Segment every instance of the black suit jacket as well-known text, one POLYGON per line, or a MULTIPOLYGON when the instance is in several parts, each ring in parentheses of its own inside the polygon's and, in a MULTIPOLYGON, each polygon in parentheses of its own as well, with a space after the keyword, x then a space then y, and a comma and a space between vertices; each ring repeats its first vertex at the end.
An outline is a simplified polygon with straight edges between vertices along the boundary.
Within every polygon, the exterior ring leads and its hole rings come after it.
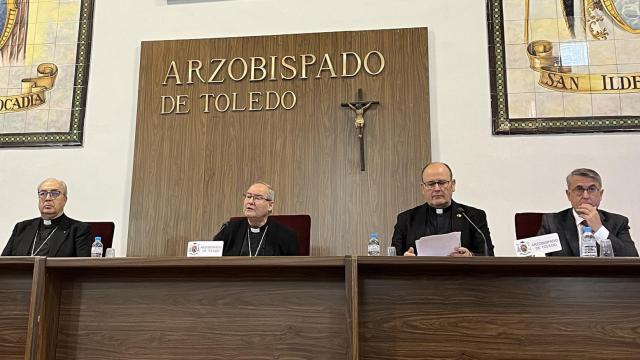
MULTIPOLYGON (((90 227, 88 224, 72 219, 63 214, 60 218, 60 222, 56 230, 52 235, 48 242, 49 246, 49 254, 46 256, 55 257, 89 257, 92 241, 90 227)), ((15 225, 11 236, 5 248, 2 253, 2 256, 30 256, 34 239, 36 235, 41 218, 39 217, 32 219, 23 221, 15 225)))
MULTIPOLYGON (((298 247, 297 236, 294 231, 270 218, 268 218, 265 226, 268 226, 264 239, 264 247, 259 252, 259 256, 298 256, 298 247)), ((223 250, 223 256, 234 256, 249 255, 241 253, 242 248, 247 239, 247 233, 249 226, 248 221, 244 218, 230 221, 214 236, 213 240, 220 241, 224 241, 223 250)))
MULTIPOLYGON (((541 228, 539 230, 538 235, 554 233, 558 233, 562 247, 562 251, 553 252, 546 255, 549 256, 579 256, 580 254, 578 233, 575 218, 570 208, 557 213, 544 214, 542 218, 541 228)), ((639 256, 632 239, 629 232, 628 219, 621 215, 612 213, 598 209, 603 226, 609 231, 609 238, 612 244, 615 256, 639 256)))
MULTIPOLYGON (((487 240, 487 254, 492 257, 494 253, 487 221, 486 214, 483 210, 454 202, 452 202, 452 218, 451 223, 453 232, 461 231, 461 246, 465 247, 475 255, 485 255, 484 244, 484 240, 479 232, 470 224, 468 220, 458 213, 456 209, 460 207, 464 209, 465 213, 478 227, 484 234, 487 240)), ((403 255, 411 246, 417 251, 415 245, 415 241, 425 236, 434 235, 427 233, 427 218, 428 214, 427 203, 401 213, 397 217, 397 222, 394 228, 394 233, 392 239, 392 244, 396 249, 399 255, 403 255)))

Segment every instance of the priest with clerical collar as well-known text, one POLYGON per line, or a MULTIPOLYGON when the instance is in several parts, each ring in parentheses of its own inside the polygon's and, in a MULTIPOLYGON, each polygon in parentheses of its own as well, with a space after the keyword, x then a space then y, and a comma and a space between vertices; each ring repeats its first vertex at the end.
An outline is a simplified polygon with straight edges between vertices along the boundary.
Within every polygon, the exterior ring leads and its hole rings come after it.
POLYGON ((41 182, 37 189, 38 205, 41 216, 36 218, 23 221, 15 225, 11 236, 1 256, 38 256, 61 257, 89 257, 92 242, 90 228, 88 224, 69 218, 63 213, 67 200, 67 187, 64 181, 50 178, 41 182))
POLYGON ((220 231, 216 234, 213 240, 224 242, 223 249, 223 256, 293 256, 298 255, 297 237, 294 231, 270 218, 269 216, 273 211, 275 199, 275 193, 271 186, 262 182, 257 182, 250 186, 243 195, 243 212, 246 218, 230 221, 224 224, 220 231))
POLYGON ((407 256, 417 255, 415 241, 425 236, 461 232, 461 246, 456 248, 449 256, 494 255, 485 211, 453 201, 451 196, 455 190, 456 182, 448 165, 441 162, 428 163, 423 169, 421 177, 421 186, 422 194, 426 201, 424 204, 403 212, 398 215, 392 238, 392 244, 396 249, 397 253, 407 256))

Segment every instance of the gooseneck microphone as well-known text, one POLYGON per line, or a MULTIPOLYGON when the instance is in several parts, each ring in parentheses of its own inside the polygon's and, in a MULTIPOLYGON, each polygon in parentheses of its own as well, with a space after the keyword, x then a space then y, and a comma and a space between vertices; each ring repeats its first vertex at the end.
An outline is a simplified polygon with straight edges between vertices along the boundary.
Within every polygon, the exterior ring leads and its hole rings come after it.
POLYGON ((227 221, 223 223, 220 228, 219 231, 221 231, 227 226, 228 226, 230 221, 227 221))
POLYGON ((218 234, 215 234, 213 240, 215 240, 216 235, 217 235, 221 233, 222 230, 226 228, 229 224, 230 221, 227 221, 223 223, 217 233, 218 234))
POLYGON ((484 255, 488 257, 488 243, 486 238, 484 234, 479 228, 467 215, 462 207, 457 207, 457 212, 466 218, 469 223, 480 233, 484 241, 484 255))

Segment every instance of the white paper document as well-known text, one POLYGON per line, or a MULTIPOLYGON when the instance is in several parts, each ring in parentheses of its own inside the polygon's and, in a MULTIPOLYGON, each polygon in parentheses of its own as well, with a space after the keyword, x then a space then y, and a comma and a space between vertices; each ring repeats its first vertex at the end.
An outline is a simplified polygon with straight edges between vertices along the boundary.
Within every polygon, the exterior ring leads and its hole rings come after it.
POLYGON ((447 234, 426 236, 416 240, 416 248, 418 256, 448 256, 452 251, 453 253, 455 247, 459 247, 461 243, 460 240, 461 232, 453 232, 447 234))
POLYGON ((563 250, 557 233, 543 235, 517 240, 514 243, 516 256, 521 257, 543 256, 548 253, 563 250))

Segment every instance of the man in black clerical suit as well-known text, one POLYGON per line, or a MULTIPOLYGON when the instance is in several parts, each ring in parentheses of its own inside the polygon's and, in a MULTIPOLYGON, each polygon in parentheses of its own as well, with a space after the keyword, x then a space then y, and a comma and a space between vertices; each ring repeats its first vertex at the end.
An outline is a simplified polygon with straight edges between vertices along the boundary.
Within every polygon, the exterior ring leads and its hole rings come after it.
POLYGON ((628 221, 625 216, 605 211, 598 208, 602 199, 603 192, 601 176, 594 170, 585 168, 580 168, 572 171, 566 178, 567 188, 565 192, 572 207, 557 213, 543 214, 542 223, 538 235, 558 233, 563 250, 547 254, 547 256, 580 256, 579 240, 585 226, 591 227, 597 241, 610 238, 615 256, 638 256, 638 252, 630 235, 628 221))
POLYGON ((265 183, 259 182, 250 186, 244 194, 243 212, 247 219, 234 220, 224 224, 222 228, 215 236, 213 240, 224 241, 223 250, 223 256, 293 256, 298 255, 298 248, 297 237, 294 231, 268 217, 273 210, 275 193, 271 186, 265 183))
POLYGON ((461 232, 461 246, 455 249, 449 256, 462 256, 485 255, 485 241, 482 235, 486 237, 486 255, 494 256, 494 254, 485 212, 481 210, 453 201, 452 197, 456 183, 451 170, 447 163, 435 162, 426 165, 422 170, 421 187, 426 203, 417 207, 403 212, 398 215, 392 239, 392 244, 400 255, 411 256, 416 255, 415 241, 424 236, 442 234, 453 232, 461 232), (478 231, 473 224, 477 225, 478 231), (468 220, 464 215, 469 216, 468 220))
POLYGON ((38 192, 40 217, 23 221, 15 225, 13 232, 1 256, 39 256, 62 257, 89 257, 92 242, 90 228, 88 224, 67 217, 64 213, 64 207, 67 201, 67 186, 63 181, 49 178, 43 181, 38 187, 38 192))

